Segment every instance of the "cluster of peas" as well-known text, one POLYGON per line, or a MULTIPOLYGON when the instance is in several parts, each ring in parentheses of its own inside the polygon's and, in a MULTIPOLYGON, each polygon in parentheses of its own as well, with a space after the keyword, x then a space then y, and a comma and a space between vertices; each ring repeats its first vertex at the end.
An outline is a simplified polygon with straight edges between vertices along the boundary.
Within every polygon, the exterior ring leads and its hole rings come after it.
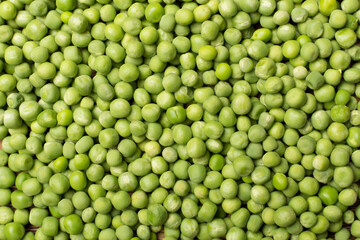
POLYGON ((360 239, 360 206, 355 207, 360 191, 357 183, 360 179, 360 110, 360 46, 356 45, 360 35, 360 0, 148 0, 5 0, 0 2, 0 138, 3 144, 0 153, 0 239, 12 240, 119 239, 157 239, 161 235, 165 240, 182 239, 279 240, 360 239), (29 226, 37 227, 36 233, 28 231, 29 226))

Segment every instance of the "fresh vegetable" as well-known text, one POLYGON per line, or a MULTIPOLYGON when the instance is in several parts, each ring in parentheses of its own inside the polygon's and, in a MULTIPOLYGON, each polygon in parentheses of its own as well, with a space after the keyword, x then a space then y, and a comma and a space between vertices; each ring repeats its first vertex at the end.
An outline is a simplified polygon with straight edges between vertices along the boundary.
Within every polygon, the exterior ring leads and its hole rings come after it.
POLYGON ((360 163, 360 64, 360 48, 357 44, 360 37, 360 3, 356 0, 202 0, 190 1, 160 0, 5 0, 0 2, 0 136, 2 147, 0 151, 0 239, 230 239, 348 239, 360 237, 360 207, 355 207, 359 197, 360 163), (37 227, 36 234, 27 230, 29 226, 37 227))

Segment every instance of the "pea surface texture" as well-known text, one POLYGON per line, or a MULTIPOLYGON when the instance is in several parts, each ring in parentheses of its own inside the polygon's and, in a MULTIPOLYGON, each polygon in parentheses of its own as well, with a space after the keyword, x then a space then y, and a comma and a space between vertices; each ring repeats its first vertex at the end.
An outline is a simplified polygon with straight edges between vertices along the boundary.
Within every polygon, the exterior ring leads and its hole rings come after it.
POLYGON ((0 240, 34 239, 139 240, 212 239, 247 240, 337 240, 360 239, 359 183, 360 179, 360 0, 63 0, 2 0, 0 7, 0 240))

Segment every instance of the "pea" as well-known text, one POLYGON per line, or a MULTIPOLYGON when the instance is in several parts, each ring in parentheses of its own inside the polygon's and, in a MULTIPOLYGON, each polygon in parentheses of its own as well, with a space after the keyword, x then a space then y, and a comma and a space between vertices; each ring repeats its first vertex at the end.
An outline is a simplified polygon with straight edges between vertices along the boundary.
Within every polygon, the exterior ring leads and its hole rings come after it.
POLYGON ((359 221, 357 220, 353 222, 351 226, 351 234, 355 236, 358 236, 359 235, 357 231, 357 228, 355 228, 359 225, 359 221))
POLYGON ((296 216, 294 212, 291 207, 287 206, 282 206, 284 207, 281 207, 275 211, 274 218, 275 224, 276 224, 281 227, 285 227, 289 226, 295 222, 296 218, 296 216))
POLYGON ((21 191, 17 190, 17 191, 12 192, 11 197, 11 204, 18 209, 22 209, 30 207, 32 204, 32 197, 30 197, 26 195, 21 191))
POLYGON ((158 204, 154 204, 148 207, 148 219, 150 224, 153 225, 158 226, 164 224, 167 218, 167 213, 165 209, 162 205, 158 204))
POLYGON ((24 226, 19 223, 12 222, 5 225, 4 230, 4 234, 7 239, 21 239, 25 234, 25 230, 24 226))
POLYGON ((145 16, 147 20, 154 23, 159 22, 161 18, 164 13, 164 10, 162 6, 158 3, 154 3, 156 2, 153 3, 148 5, 145 10, 145 16))
POLYGON ((183 234, 187 237, 193 237, 198 234, 199 228, 199 224, 193 219, 191 219, 185 218, 181 223, 180 229, 183 234))
POLYGON ((234 164, 234 168, 235 172, 241 176, 247 176, 251 173, 254 168, 254 164, 250 158, 246 156, 239 156, 239 157, 235 159, 234 164))
POLYGON ((306 119, 306 115, 303 111, 290 108, 290 109, 286 111, 284 118, 285 123, 290 126, 297 129, 302 128, 304 125, 305 127, 306 119))
POLYGON ((15 176, 14 172, 12 172, 9 168, 5 167, 1 166, 3 167, 0 167, 1 175, 2 176, 1 183, 1 188, 8 188, 12 186, 15 182, 15 176))
POLYGON ((288 184, 287 179, 285 175, 281 173, 276 173, 273 178, 273 184, 275 188, 279 190, 283 190, 286 189, 288 184))
POLYGON ((348 67, 351 59, 350 55, 345 52, 341 50, 337 50, 333 52, 330 58, 330 62, 331 66, 335 69, 339 69, 344 70, 348 67))
POLYGON ((80 233, 83 229, 83 224, 79 216, 75 215, 76 214, 72 214, 66 217, 65 218, 63 223, 64 225, 64 227, 67 233, 75 235, 80 233))

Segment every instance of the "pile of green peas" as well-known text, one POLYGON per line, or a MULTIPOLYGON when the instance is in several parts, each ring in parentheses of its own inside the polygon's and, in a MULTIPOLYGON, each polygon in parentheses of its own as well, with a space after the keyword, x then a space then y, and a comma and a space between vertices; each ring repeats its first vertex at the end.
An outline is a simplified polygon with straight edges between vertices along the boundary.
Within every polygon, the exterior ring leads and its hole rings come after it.
POLYGON ((0 138, 2 142, 0 153, 0 240, 34 239, 77 240, 197 239, 262 240, 337 240, 360 239, 360 206, 358 206, 360 169, 360 46, 356 44, 360 38, 360 0, 42 0, 5 0, 0 2, 0 138))

